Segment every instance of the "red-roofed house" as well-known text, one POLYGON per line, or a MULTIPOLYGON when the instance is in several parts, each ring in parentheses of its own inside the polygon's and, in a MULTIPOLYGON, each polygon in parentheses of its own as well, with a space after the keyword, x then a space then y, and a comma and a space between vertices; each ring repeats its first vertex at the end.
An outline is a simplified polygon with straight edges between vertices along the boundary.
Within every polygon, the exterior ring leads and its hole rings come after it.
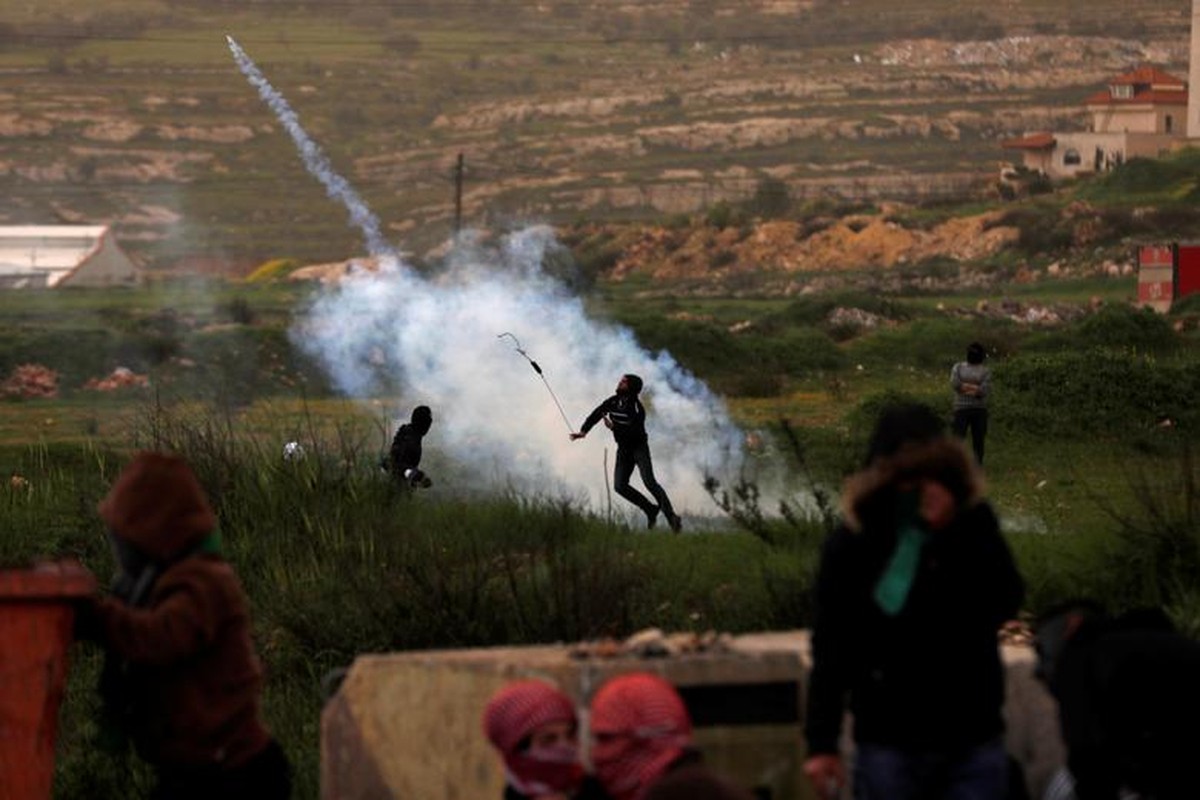
POLYGON ((1111 78, 1105 88, 1088 96, 1083 103, 1091 116, 1090 131, 1060 133, 1038 132, 1002 142, 1002 148, 1021 151, 1023 166, 1054 178, 1069 177, 1082 173, 1106 171, 1132 157, 1156 157, 1170 151, 1175 143, 1185 138, 1188 101, 1188 86, 1186 82, 1152 66, 1143 66, 1133 71, 1111 78))

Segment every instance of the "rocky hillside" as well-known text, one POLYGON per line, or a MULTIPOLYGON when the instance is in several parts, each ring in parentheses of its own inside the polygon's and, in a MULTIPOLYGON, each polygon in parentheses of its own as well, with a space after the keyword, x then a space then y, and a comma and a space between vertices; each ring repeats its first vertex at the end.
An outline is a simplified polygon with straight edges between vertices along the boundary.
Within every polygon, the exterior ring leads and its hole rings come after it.
MULTIPOLYGON (((289 0, 240 8, 196 0, 117 0, 102 12, 64 0, 47 0, 0 27, 0 180, 6 195, 0 223, 113 222, 119 238, 151 266, 165 269, 197 256, 250 264, 278 256, 310 262, 361 252, 363 236, 302 164, 290 137, 234 66, 223 37, 231 31, 295 111, 300 122, 381 220, 389 240, 418 253, 444 239, 454 223, 456 162, 462 154, 462 220, 465 225, 653 219, 744 201, 768 182, 782 182, 793 199, 834 198, 876 202, 973 195, 989 184, 1005 154, 998 141, 1032 128, 1079 128, 1082 98, 1111 75, 1147 61, 1186 76, 1189 5, 1185 0, 1143 4, 1096 0, 1085 10, 1035 0, 893 3, 876 0, 656 0, 650 3, 482 0, 451 5, 346 1, 332 10, 289 0)), ((829 245, 786 257, 770 242, 788 231, 765 232, 761 243, 715 244, 740 259, 836 260, 837 237, 875 238, 887 223, 848 223, 828 229, 829 245)), ((873 258, 914 257, 941 233, 929 231, 910 242, 888 243, 873 258)))

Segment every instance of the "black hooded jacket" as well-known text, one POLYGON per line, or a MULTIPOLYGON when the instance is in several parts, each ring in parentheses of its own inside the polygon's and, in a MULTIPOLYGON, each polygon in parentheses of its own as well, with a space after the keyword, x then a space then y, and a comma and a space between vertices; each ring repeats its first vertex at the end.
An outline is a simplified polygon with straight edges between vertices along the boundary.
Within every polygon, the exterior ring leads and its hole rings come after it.
POLYGON ((407 469, 415 469, 419 466, 422 455, 422 438, 430 429, 432 422, 431 412, 427 406, 418 406, 412 413, 410 422, 400 426, 394 436, 389 453, 389 458, 392 472, 397 475, 403 475, 407 469))
POLYGON ((586 434, 603 418, 607 416, 614 438, 619 448, 638 448, 646 445, 648 440, 645 424, 646 412, 636 393, 630 392, 619 392, 606 399, 589 414, 581 427, 581 432, 586 434))
POLYGON ((1122 786, 1161 800, 1189 800, 1200 796, 1200 778, 1195 769, 1195 756, 1200 750, 1200 682, 1200 643, 1171 629, 1170 625, 1151 626, 1132 616, 1112 619, 1098 618, 1085 621, 1069 639, 1049 684, 1059 704, 1060 720, 1078 800, 1117 800, 1122 786))
POLYGON ((986 742, 1002 732, 1003 677, 997 642, 998 627, 1015 615, 1023 598, 1023 585, 992 509, 980 498, 981 480, 974 462, 957 441, 941 438, 878 460, 849 480, 843 496, 845 521, 825 542, 816 588, 816 613, 812 639, 813 669, 810 682, 806 731, 810 754, 836 753, 846 701, 854 715, 854 734, 857 741, 916 749, 947 750, 986 742), (896 549, 898 534, 895 520, 899 483, 934 478, 951 491, 959 509, 949 525, 928 535, 906 603, 895 616, 889 616, 874 602, 874 589, 896 549))

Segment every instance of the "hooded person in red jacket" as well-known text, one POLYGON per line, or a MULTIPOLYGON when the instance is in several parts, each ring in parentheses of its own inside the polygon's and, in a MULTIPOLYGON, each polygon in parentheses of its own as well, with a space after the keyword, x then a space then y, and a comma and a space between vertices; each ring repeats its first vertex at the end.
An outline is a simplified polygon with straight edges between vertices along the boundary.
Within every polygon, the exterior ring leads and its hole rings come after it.
POLYGON ((127 466, 98 507, 117 558, 118 571, 111 596, 89 599, 80 610, 80 633, 104 646, 108 655, 100 687, 109 719, 131 738, 140 756, 154 766, 158 778, 153 800, 242 800, 279 800, 290 795, 290 769, 285 756, 264 725, 259 707, 264 675, 251 640, 251 623, 247 597, 232 566, 222 557, 215 516, 194 473, 181 457, 142 451, 127 466))

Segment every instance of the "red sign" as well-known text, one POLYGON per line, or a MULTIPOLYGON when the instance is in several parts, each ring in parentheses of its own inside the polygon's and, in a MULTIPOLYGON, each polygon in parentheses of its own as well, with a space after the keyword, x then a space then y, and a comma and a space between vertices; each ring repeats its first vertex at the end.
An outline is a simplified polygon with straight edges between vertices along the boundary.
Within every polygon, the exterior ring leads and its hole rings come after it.
POLYGON ((1174 247, 1168 246, 1157 245, 1159 246, 1143 246, 1138 248, 1138 259, 1139 267, 1174 267, 1174 247))
POLYGON ((1200 245, 1193 244, 1185 245, 1180 244, 1178 248, 1177 297, 1183 297, 1196 292, 1200 292, 1200 245))

